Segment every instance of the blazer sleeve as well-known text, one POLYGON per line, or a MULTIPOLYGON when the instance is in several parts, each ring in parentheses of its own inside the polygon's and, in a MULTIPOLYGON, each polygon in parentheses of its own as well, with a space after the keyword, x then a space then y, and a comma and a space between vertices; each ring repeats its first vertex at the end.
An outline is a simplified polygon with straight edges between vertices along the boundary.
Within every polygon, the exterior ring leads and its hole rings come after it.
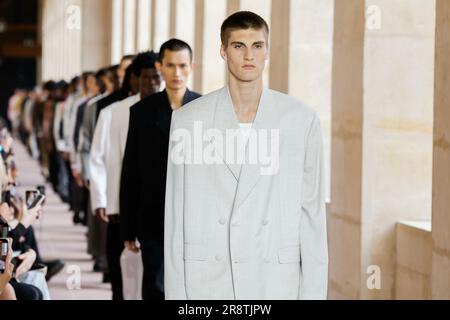
POLYGON ((139 170, 144 168, 139 168, 139 154, 138 150, 139 138, 139 116, 137 113, 135 108, 131 108, 130 111, 129 128, 126 143, 120 179, 120 193, 119 198, 121 238, 125 241, 132 241, 136 240, 137 232, 137 221, 139 197, 139 170))
POLYGON ((301 281, 299 296, 300 299, 327 299, 328 267, 328 254, 325 199, 323 158, 323 147, 320 123, 316 113, 312 122, 306 142, 306 149, 302 187, 302 212, 300 230, 301 253, 302 269, 301 281))
POLYGON ((58 152, 59 150, 60 152, 61 140, 60 131, 62 116, 63 102, 60 102, 55 105, 53 123, 53 127, 52 125, 53 131, 53 138, 55 142, 55 146, 58 152))
POLYGON ((102 112, 99 118, 94 134, 89 157, 89 164, 91 171, 92 178, 90 182, 90 187, 91 203, 93 211, 99 208, 106 208, 107 202, 107 192, 106 194, 107 186, 106 155, 106 151, 109 135, 109 120, 106 112, 102 112))
POLYGON ((187 300, 185 284, 184 261, 184 215, 183 211, 184 205, 184 163, 183 154, 184 152, 180 135, 174 135, 174 131, 177 130, 177 112, 174 112, 172 116, 168 157, 166 186, 164 236, 164 276, 165 298, 168 300, 187 300), (180 156, 175 162, 171 155, 173 154, 180 156))
POLYGON ((92 110, 95 110, 95 103, 87 106, 84 113, 80 131, 80 144, 79 151, 81 155, 82 159, 82 167, 83 171, 82 172, 85 180, 90 180, 90 174, 89 157, 91 146, 91 144, 93 137, 90 126, 90 119, 92 115, 92 110))
POLYGON ((120 182, 122 166, 122 153, 120 152, 121 144, 122 139, 120 129, 120 123, 121 119, 119 118, 121 115, 117 108, 111 108, 111 126, 109 134, 109 141, 111 141, 110 147, 108 151, 108 161, 110 164, 110 172, 108 172, 108 195, 111 199, 108 202, 108 208, 110 212, 115 213, 120 213, 119 203, 120 187, 120 182))

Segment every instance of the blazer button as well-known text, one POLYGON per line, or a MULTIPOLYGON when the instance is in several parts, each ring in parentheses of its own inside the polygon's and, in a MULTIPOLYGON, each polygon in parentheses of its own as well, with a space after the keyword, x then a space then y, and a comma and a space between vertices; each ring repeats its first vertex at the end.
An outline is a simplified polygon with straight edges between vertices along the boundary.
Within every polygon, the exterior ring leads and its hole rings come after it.
POLYGON ((219 224, 224 225, 226 223, 226 219, 220 219, 219 222, 219 224))
POLYGON ((235 227, 239 226, 239 222, 238 221, 234 221, 233 223, 232 221, 232 226, 235 227))
POLYGON ((265 226, 270 222, 267 220, 267 219, 265 221, 264 219, 262 223, 264 227, 265 226))
POLYGON ((215 257, 216 261, 221 261, 222 260, 221 256, 217 255, 215 257))

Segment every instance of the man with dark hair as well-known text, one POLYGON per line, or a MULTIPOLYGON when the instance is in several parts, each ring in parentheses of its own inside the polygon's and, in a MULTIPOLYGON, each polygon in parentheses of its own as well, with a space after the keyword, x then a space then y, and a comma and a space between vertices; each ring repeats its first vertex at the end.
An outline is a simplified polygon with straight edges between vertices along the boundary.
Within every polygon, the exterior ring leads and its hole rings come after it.
POLYGON ((268 25, 264 19, 258 15, 252 12, 248 11, 242 11, 234 13, 225 19, 221 27, 221 42, 223 47, 227 48, 229 43, 230 36, 233 31, 253 29, 254 30, 261 30, 263 31, 266 44, 268 47, 269 33, 269 29, 268 25))
POLYGON ((186 50, 189 55, 191 63, 193 59, 193 53, 191 48, 187 43, 183 41, 178 39, 172 38, 161 45, 160 51, 158 57, 158 62, 162 62, 167 51, 177 51, 186 50))
POLYGON ((91 187, 91 203, 98 220, 108 223, 106 245, 107 258, 113 293, 113 300, 123 300, 123 287, 121 273, 120 259, 124 246, 123 242, 120 237, 119 218, 119 191, 121 162, 128 126, 129 108, 141 99, 159 91, 161 81, 155 65, 157 55, 152 52, 145 52, 138 55, 130 66, 132 72, 139 81, 139 93, 111 105, 101 111, 94 135, 90 152, 90 166, 92 174, 91 187))
POLYGON ((99 88, 100 88, 100 94, 88 103, 84 111, 82 120, 80 124, 81 128, 80 128, 78 149, 81 159, 83 179, 87 185, 89 184, 90 174, 88 162, 89 162, 89 154, 91 139, 93 133, 89 130, 92 130, 89 120, 93 111, 96 112, 97 104, 102 99, 111 95, 117 87, 115 85, 118 79, 114 72, 118 68, 111 66, 99 70, 96 75, 99 88))
POLYGON ((187 89, 187 82, 192 69, 192 50, 188 44, 178 39, 171 39, 162 45, 159 54, 160 60, 156 63, 156 67, 161 74, 166 84, 166 89, 142 100, 130 108, 130 118, 122 169, 120 188, 120 220, 121 234, 127 249, 137 253, 139 250, 136 240, 140 242, 144 272, 142 286, 142 299, 164 299, 163 276, 163 247, 165 183, 169 132, 172 111, 180 108, 185 104, 201 96, 187 89))
POLYGON ((326 223, 322 140, 318 113, 290 96, 263 87, 262 76, 268 54, 268 28, 263 19, 252 12, 238 12, 225 19, 222 28, 221 55, 228 67, 228 83, 225 87, 206 95, 173 113, 168 161, 165 218, 165 281, 166 299, 244 299, 249 300, 272 299, 325 299, 327 295, 328 257, 326 223))

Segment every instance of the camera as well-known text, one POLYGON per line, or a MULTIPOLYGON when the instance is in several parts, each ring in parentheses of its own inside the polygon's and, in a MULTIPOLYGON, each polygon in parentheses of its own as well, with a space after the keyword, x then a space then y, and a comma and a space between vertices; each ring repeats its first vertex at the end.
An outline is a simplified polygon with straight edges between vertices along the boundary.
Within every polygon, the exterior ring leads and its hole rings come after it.
MULTIPOLYGON (((34 208, 37 205, 45 200, 45 195, 40 192, 41 191, 35 190, 27 190, 26 193, 26 200, 25 198, 27 208, 30 209, 34 208)), ((45 193, 45 188, 44 191, 45 193)))
POLYGON ((8 254, 9 248, 9 243, 7 239, 1 238, 0 241, 0 273, 4 273, 6 268, 6 259, 8 254))
POLYGON ((39 193, 39 191, 37 190, 26 190, 25 195, 25 202, 27 207, 29 207, 32 203, 36 197, 39 193))
POLYGON ((9 230, 9 227, 7 223, 0 217, 0 238, 7 238, 9 230))

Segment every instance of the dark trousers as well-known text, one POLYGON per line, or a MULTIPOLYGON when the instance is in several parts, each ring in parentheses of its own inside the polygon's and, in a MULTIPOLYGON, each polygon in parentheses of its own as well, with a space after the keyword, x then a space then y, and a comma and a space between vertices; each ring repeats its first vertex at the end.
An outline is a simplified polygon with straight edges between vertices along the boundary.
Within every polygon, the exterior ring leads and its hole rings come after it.
POLYGON ((112 299, 115 300, 123 300, 123 293, 122 278, 120 260, 121 254, 124 248, 124 244, 121 238, 120 231, 120 227, 119 223, 110 217, 110 221, 108 224, 107 228, 106 251, 107 261, 113 294, 112 299))
POLYGON ((164 300, 164 254, 163 242, 154 240, 145 244, 146 245, 141 245, 141 250, 143 265, 143 272, 142 295, 143 300, 164 300))

